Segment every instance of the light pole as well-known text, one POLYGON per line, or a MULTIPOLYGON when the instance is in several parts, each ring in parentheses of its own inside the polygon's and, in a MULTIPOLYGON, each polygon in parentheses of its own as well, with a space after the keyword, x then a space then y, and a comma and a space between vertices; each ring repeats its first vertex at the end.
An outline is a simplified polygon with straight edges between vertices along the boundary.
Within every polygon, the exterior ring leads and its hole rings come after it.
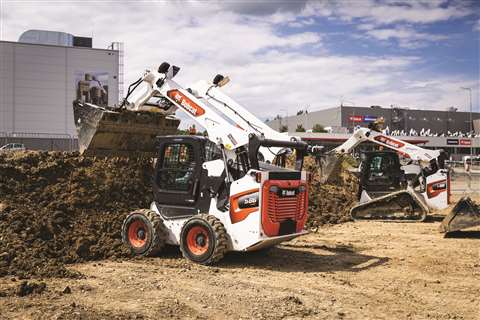
POLYGON ((306 132, 308 125, 307 117, 308 111, 308 107, 309 106, 305 107, 304 114, 304 128, 306 132))
POLYGON ((287 134, 289 131, 289 125, 288 112, 288 108, 284 109, 279 109, 280 111, 284 111, 286 114, 286 120, 287 134))
MULTIPOLYGON (((462 90, 466 90, 469 91, 469 96, 470 110, 469 121, 470 123, 469 132, 471 135, 473 131, 473 127, 472 110, 472 88, 468 87, 461 87, 462 90)), ((473 141, 471 140, 470 146, 470 150, 471 160, 472 162, 473 156, 473 141)))
POLYGON ((356 131, 355 130, 355 102, 349 101, 347 101, 342 99, 341 103, 341 107, 345 107, 344 102, 350 103, 353 111, 353 115, 349 116, 352 118, 352 132, 356 131))

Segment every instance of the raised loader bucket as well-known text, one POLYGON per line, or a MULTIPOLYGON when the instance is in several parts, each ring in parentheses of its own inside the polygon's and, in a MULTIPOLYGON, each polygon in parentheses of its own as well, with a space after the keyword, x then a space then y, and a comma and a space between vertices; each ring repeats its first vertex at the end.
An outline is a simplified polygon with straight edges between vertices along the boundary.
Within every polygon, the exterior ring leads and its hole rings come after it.
POLYGON ((458 201, 451 211, 444 219, 441 224, 439 228, 440 232, 445 233, 457 231, 468 228, 480 225, 480 205, 476 204, 470 197, 464 197, 458 201))
POLYGON ((128 157, 145 156, 154 156, 156 146, 155 141, 157 136, 164 135, 175 134, 177 128, 179 124, 179 120, 166 118, 164 114, 152 112, 136 112, 123 109, 115 111, 104 108, 91 104, 78 101, 74 101, 73 106, 75 124, 77 129, 79 148, 81 154, 87 155, 110 156, 124 156, 128 157))
POLYGON ((327 153, 322 155, 318 157, 320 183, 327 183, 331 182, 340 176, 342 160, 342 156, 334 153, 327 153))
POLYGON ((409 190, 402 190, 381 197, 375 198, 367 202, 361 203, 353 207, 350 211, 352 219, 357 220, 398 221, 409 222, 425 221, 429 210, 421 197, 413 191, 409 190))

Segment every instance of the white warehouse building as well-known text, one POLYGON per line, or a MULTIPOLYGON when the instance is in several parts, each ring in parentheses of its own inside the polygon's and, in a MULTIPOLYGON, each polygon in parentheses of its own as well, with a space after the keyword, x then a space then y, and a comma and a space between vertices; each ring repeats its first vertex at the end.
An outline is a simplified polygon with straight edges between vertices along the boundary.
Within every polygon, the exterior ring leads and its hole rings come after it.
POLYGON ((68 33, 36 30, 29 30, 22 34, 18 42, 0 41, 0 146, 6 143, 24 143, 27 149, 67 150, 75 148, 76 132, 73 117, 72 101, 79 99, 101 105, 111 105, 118 104, 119 98, 123 93, 123 52, 121 43, 114 43, 107 49, 92 49, 92 39, 74 36, 68 33))

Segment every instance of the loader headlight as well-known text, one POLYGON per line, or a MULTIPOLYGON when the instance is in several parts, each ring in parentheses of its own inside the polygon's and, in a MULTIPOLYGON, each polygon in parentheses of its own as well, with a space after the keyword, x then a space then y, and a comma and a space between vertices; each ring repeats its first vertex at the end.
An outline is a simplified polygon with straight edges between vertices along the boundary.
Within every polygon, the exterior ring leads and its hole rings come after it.
POLYGON ((164 62, 159 66, 158 71, 158 73, 162 73, 163 74, 167 73, 170 67, 170 64, 166 62, 164 62))
POLYGON ((213 82, 213 83, 215 86, 222 87, 227 84, 230 80, 228 76, 226 77, 220 74, 218 74, 214 77, 213 82))

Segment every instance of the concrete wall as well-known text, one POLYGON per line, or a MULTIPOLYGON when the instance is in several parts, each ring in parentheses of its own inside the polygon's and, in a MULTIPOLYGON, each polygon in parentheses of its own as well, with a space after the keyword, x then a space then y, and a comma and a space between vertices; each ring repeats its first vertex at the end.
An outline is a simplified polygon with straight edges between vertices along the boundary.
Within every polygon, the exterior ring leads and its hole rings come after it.
POLYGON ((76 97, 76 79, 78 75, 87 72, 108 73, 108 104, 112 105, 118 102, 118 51, 85 48, 30 44, 0 41, 0 132, 16 132, 76 135, 73 119, 72 102, 76 97))
POLYGON ((319 111, 311 112, 304 114, 296 116, 285 117, 281 119, 278 119, 267 122, 269 126, 276 130, 279 130, 281 125, 288 125, 288 131, 294 131, 300 123, 306 129, 311 129, 315 124, 319 124, 325 127, 330 126, 341 126, 341 121, 342 117, 340 111, 340 107, 336 107, 319 111))

